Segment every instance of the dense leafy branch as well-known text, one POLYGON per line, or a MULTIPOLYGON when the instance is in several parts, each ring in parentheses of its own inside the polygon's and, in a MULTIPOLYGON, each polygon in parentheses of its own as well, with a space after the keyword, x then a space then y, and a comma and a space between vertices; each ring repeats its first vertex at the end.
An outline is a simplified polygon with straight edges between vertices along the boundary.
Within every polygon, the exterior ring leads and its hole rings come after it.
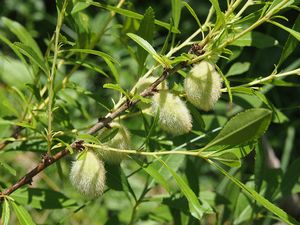
MULTIPOLYGON (((110 15, 104 24, 103 28, 87 43, 68 49, 63 49, 64 42, 60 43, 61 31, 66 13, 68 0, 64 0, 59 12, 56 27, 45 54, 36 60, 34 64, 36 71, 32 74, 35 78, 34 84, 38 84, 41 70, 46 74, 48 79, 45 85, 39 92, 41 102, 31 109, 33 94, 32 92, 20 121, 32 122, 35 116, 33 111, 44 110, 47 114, 45 129, 40 138, 47 141, 47 153, 41 156, 41 160, 33 169, 11 186, 0 193, 0 200, 6 208, 8 203, 13 199, 9 195, 25 185, 32 183, 35 176, 56 162, 75 151, 80 153, 84 148, 86 155, 94 155, 104 168, 102 160, 110 164, 103 156, 103 151, 120 155, 132 154, 156 158, 148 164, 152 167, 156 162, 163 168, 172 175, 182 195, 186 197, 191 215, 200 220, 204 214, 213 212, 212 208, 199 200, 196 192, 170 167, 163 156, 185 155, 202 158, 228 178, 248 196, 288 224, 297 224, 296 220, 259 193, 260 189, 253 189, 236 179, 224 170, 221 164, 233 167, 241 167, 241 159, 249 154, 253 149, 254 144, 264 134, 277 110, 259 90, 261 86, 291 75, 300 75, 300 68, 277 73, 277 66, 269 76, 250 79, 243 79, 241 85, 231 86, 230 81, 236 81, 230 78, 229 72, 224 75, 221 69, 215 64, 219 59, 233 54, 229 46, 242 39, 263 23, 269 23, 289 32, 291 36, 300 41, 300 34, 274 21, 282 16, 276 14, 282 10, 292 6, 293 2, 288 0, 268 2, 247 0, 227 1, 227 11, 222 12, 218 1, 210 0, 212 6, 203 25, 189 4, 185 2, 176 10, 172 11, 175 26, 156 20, 151 8, 143 16, 132 11, 120 8, 126 0, 120 0, 116 7, 91 1, 81 2, 74 6, 72 11, 77 13, 90 6, 95 6, 108 10, 110 15), (186 89, 188 77, 199 74, 206 69, 212 78, 219 77, 218 88, 212 86, 211 90, 218 90, 217 101, 223 91, 228 93, 229 102, 233 103, 233 94, 238 93, 257 94, 268 109, 254 107, 236 114, 240 109, 234 112, 235 116, 228 120, 217 135, 206 143, 197 145, 197 149, 191 150, 186 150, 182 147, 199 140, 199 136, 177 147, 172 144, 172 150, 140 151, 142 147, 147 146, 152 150, 157 149, 149 145, 152 133, 157 122, 164 131, 163 122, 168 117, 173 119, 174 109, 181 111, 177 101, 164 108, 159 108, 149 131, 147 118, 143 118, 145 130, 148 134, 139 150, 134 150, 124 147, 115 147, 104 141, 92 143, 80 136, 70 145, 61 140, 57 145, 53 146, 54 137, 63 131, 54 132, 56 94, 55 89, 55 80, 61 65, 68 65, 68 60, 72 61, 71 57, 77 56, 79 52, 80 58, 63 78, 61 83, 60 90, 69 88, 70 77, 79 69, 89 54, 99 55, 106 62, 118 84, 105 84, 103 88, 110 88, 119 91, 121 96, 112 109, 86 132, 86 136, 93 135, 105 128, 109 128, 113 125, 116 118, 122 119, 137 115, 137 113, 125 113, 141 101, 150 102, 143 97, 152 97, 152 111, 156 103, 154 97, 165 94, 165 99, 175 97, 187 108, 184 102, 180 97, 184 96, 193 108, 197 106, 191 95, 207 89, 199 86, 200 81, 195 88, 191 85, 186 89), (94 50, 95 46, 105 33, 110 22, 116 13, 131 18, 141 20, 140 28, 144 25, 142 20, 164 27, 170 31, 160 54, 151 45, 152 39, 132 30, 125 30, 126 35, 138 45, 138 50, 144 51, 145 58, 150 55, 154 64, 147 69, 145 61, 139 62, 138 74, 146 73, 141 79, 147 78, 156 79, 148 83, 148 87, 144 87, 138 90, 139 81, 134 85, 129 93, 120 87, 118 77, 110 66, 117 61, 105 52, 94 50), (170 41, 169 35, 177 31, 178 25, 176 14, 184 4, 196 20, 199 27, 186 39, 174 47, 175 33, 170 41), (174 92, 161 89, 159 85, 163 83, 168 77, 175 74, 181 69, 190 71, 185 76, 184 89, 174 87, 174 92), (264 5, 254 16, 248 25, 248 16, 242 17, 251 5, 264 5), (162 69, 161 75, 157 79, 152 76, 158 69, 162 69), (169 42, 173 43, 169 51, 165 54, 169 42), (159 118, 162 111, 166 111, 164 119, 159 118), (56 148, 64 149, 58 152, 51 154, 56 148), (226 87, 221 88, 222 80, 226 87), (51 68, 46 64, 51 61, 51 68), (49 56, 53 48, 53 56, 49 56), (182 54, 175 56, 178 51, 182 54), (215 15, 215 22, 211 21, 215 15), (194 93, 188 91, 195 89, 194 93)), ((148 167, 146 184, 139 199, 132 190, 132 195, 135 201, 129 223, 134 225, 137 215, 138 206, 143 203, 146 195, 152 187, 149 183, 157 182, 169 192, 169 187, 166 180, 160 175, 159 170, 152 170, 148 167), (153 181, 148 183, 149 179, 153 181)), ((10 143, 16 140, 22 141, 28 138, 20 138, 23 126, 14 126, 12 136, 0 144, 0 150, 10 143)), ((23 54, 31 60, 35 59, 30 53, 30 48, 21 43, 13 44, 20 51, 18 56, 23 54)), ((174 117, 171 129, 178 128, 180 119, 174 117)), ((99 196, 103 193, 105 176, 101 177, 101 191, 99 196)), ((186 134, 192 130, 191 115, 188 120, 189 124, 186 134)), ((138 158, 134 158, 139 165, 139 169, 144 169, 143 164, 138 158)), ((197 108, 206 112, 213 108, 197 108)), ((84 174, 93 177, 90 169, 84 174)), ((113 133, 116 129, 119 133, 119 128, 108 129, 113 133)), ((194 109, 193 120, 198 112, 194 109)), ((8 120, 9 124, 20 124, 8 120)), ((71 168, 70 178, 72 185, 72 172, 71 168)), ((98 70, 108 77, 102 69, 98 70)), ((78 160, 74 163, 81 163, 84 161, 78 160)), ((192 131, 198 135, 197 129, 192 131)), ((85 186, 76 190, 84 190, 85 186)), ((171 2, 176 5, 176 1, 171 2)))
MULTIPOLYGON (((42 156, 42 159, 38 165, 24 176, 18 181, 13 185, 1 193, 4 196, 9 195, 15 191, 19 188, 27 184, 31 184, 33 177, 57 161, 66 156, 70 154, 70 150, 66 147, 65 149, 57 153, 53 156, 47 154, 42 156)), ((93 126, 87 133, 92 135, 94 134, 103 128, 110 125, 108 124, 128 109, 140 102, 140 99, 132 100, 129 99, 124 103, 117 109, 113 112, 108 114, 102 119, 93 126)), ((171 69, 166 69, 159 78, 140 94, 143 97, 152 96, 156 91, 156 87, 169 76, 177 72, 178 70, 183 68, 186 64, 181 63, 171 69)), ((81 150, 80 140, 74 142, 70 145, 73 149, 77 150, 81 150)))

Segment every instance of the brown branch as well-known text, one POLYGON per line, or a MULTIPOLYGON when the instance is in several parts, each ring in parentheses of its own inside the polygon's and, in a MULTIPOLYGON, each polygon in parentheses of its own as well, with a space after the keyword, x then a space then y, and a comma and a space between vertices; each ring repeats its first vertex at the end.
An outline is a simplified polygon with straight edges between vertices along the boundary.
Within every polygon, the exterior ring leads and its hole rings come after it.
MULTIPOLYGON (((42 159, 35 168, 30 171, 13 185, 8 188, 2 192, 2 195, 9 195, 21 187, 27 184, 31 184, 34 177, 49 166, 64 157, 70 153, 67 148, 52 156, 46 155, 42 157, 42 159)), ((92 135, 94 134, 103 128, 109 125, 109 123, 122 114, 123 112, 137 104, 141 100, 137 99, 135 100, 129 100, 125 102, 117 109, 113 112, 108 114, 105 118, 101 120, 92 127, 87 133, 92 135)), ((161 76, 153 83, 139 95, 143 97, 152 96, 156 91, 156 87, 170 75, 176 73, 179 69, 184 68, 187 64, 181 63, 170 69, 165 69, 161 76)), ((80 147, 83 141, 76 141, 71 144, 71 147, 75 150, 80 150, 80 147)))

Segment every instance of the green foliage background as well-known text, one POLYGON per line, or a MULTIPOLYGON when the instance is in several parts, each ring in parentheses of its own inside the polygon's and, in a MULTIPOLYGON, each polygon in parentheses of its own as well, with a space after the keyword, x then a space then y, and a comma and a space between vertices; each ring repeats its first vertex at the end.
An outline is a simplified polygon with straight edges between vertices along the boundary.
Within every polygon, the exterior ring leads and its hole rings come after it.
MULTIPOLYGON (((188 134, 174 137, 160 130, 155 118, 141 113, 138 107, 134 107, 124 114, 122 120, 132 134, 132 149, 139 149, 142 145, 144 150, 150 152, 177 149, 199 149, 207 145, 230 118, 238 112, 254 108, 268 108, 273 110, 273 120, 263 138, 245 147, 247 153, 239 168, 224 167, 230 175, 226 176, 201 158, 192 156, 172 155, 161 157, 167 166, 154 158, 131 154, 119 167, 106 164, 107 176, 107 189, 100 199, 86 200, 71 187, 68 177, 70 166, 75 154, 68 156, 51 166, 34 178, 31 186, 26 186, 9 195, 16 201, 8 206, 6 200, 2 205, 2 214, 11 209, 10 224, 30 224, 31 219, 38 224, 240 224, 274 224, 282 214, 277 208, 256 203, 258 200, 253 193, 247 196, 227 178, 231 175, 259 193, 271 202, 282 207, 288 213, 300 221, 299 210, 288 209, 287 203, 299 205, 298 194, 300 190, 299 175, 299 153, 300 141, 297 137, 300 131, 299 108, 299 76, 289 76, 282 79, 276 79, 263 85, 257 92, 247 90, 233 93, 233 104, 229 105, 230 97, 225 92, 213 111, 203 112, 188 104, 193 116, 193 131, 188 134), (265 160, 267 150, 273 150, 280 162, 280 167, 270 168, 265 160), (204 215, 199 222, 199 209, 204 215)), ((54 138, 50 144, 47 135, 49 115, 44 101, 49 95, 49 84, 42 68, 49 72, 53 61, 54 45, 49 44, 57 23, 57 8, 62 9, 62 1, 29 1, 9 0, 2 2, 0 29, 0 142, 10 142, 0 153, 0 192, 9 187, 40 161, 41 154, 51 148, 56 153, 75 140, 79 133, 83 133, 111 110, 119 99, 120 93, 114 89, 102 88, 107 83, 119 84, 125 92, 130 90, 137 81, 155 62, 151 56, 147 57, 145 66, 139 60, 148 54, 126 34, 133 33, 141 36, 160 52, 169 34, 168 49, 189 38, 198 28, 197 22, 186 7, 178 11, 175 4, 182 1, 126 1, 121 7, 144 15, 147 9, 152 8, 156 19, 176 25, 181 32, 175 35, 161 26, 155 25, 153 35, 142 36, 139 27, 141 20, 118 14, 111 19, 111 12, 100 7, 92 6, 81 8, 80 1, 69 1, 59 39, 60 47, 65 50, 59 54, 62 65, 55 73, 53 84, 52 127, 54 138), (11 48, 12 43, 27 40, 27 45, 34 49, 31 37, 36 41, 43 61, 39 64, 28 59, 21 44, 14 45, 20 55, 11 48), (13 128, 17 125, 24 128, 18 137, 12 138, 13 128), (84 51, 77 49, 93 49, 109 55, 84 51), (24 32, 14 21, 20 23, 29 33, 24 32)), ((236 45, 228 47, 234 54, 219 59, 217 65, 230 82, 231 87, 248 83, 257 78, 269 76, 277 65, 277 72, 291 71, 300 67, 300 56, 299 42, 294 38, 294 45, 286 46, 287 40, 293 38, 290 33, 270 23, 265 23, 257 28, 249 40, 241 40, 236 45), (289 47, 291 53, 284 61, 280 60, 289 47)), ((277 22, 296 31, 300 30, 299 4, 296 0, 293 7, 285 9, 279 13, 288 20, 277 18, 277 22)), ((202 24, 206 20, 211 4, 207 1, 188 1, 202 24)), ((167 79, 174 93, 183 94, 182 80, 190 68, 185 68, 167 79)), ((248 9, 245 14, 252 14, 263 7, 259 4, 248 9)), ((226 11, 227 1, 219 1, 221 10, 226 11)), ((153 75, 159 76, 163 72, 160 67, 153 75)), ((183 48, 178 54, 187 53, 190 48, 183 48)), ((105 1, 109 5, 116 5, 117 1, 105 1)), ((291 224, 296 222, 288 218, 291 224)))

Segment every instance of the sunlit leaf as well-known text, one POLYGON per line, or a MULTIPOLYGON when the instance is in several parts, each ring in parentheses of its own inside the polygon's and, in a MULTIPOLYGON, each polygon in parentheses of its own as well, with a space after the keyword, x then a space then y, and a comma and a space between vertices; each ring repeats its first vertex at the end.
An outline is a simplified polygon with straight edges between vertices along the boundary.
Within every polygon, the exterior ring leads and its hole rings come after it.
POLYGON ((12 201, 11 203, 13 207, 15 213, 18 220, 21 225, 35 225, 35 224, 32 219, 30 215, 24 207, 12 201))
POLYGON ((16 171, 13 167, 8 164, 4 162, 0 161, 0 167, 3 167, 6 171, 10 173, 11 175, 16 176, 16 171))
POLYGON ((174 21, 174 24, 175 28, 178 28, 181 15, 182 1, 183 0, 171 0, 172 12, 172 17, 174 21))
POLYGON ((155 50, 147 41, 137 35, 136 35, 132 33, 128 33, 127 35, 138 44, 144 49, 158 62, 162 65, 165 65, 165 61, 163 59, 155 50))
POLYGON ((27 46, 30 46, 32 50, 37 57, 42 58, 43 56, 41 51, 36 42, 32 37, 32 36, 26 29, 26 28, 19 23, 8 18, 4 17, 2 17, 2 21, 5 26, 13 33, 17 36, 20 42, 27 46))
POLYGON ((225 76, 227 77, 237 75, 242 74, 248 71, 250 67, 250 63, 248 62, 240 63, 242 62, 238 62, 236 63, 235 63, 231 66, 229 70, 226 74, 225 76))
POLYGON ((250 109, 240 113, 235 116, 227 122, 227 123, 217 136, 210 142, 205 146, 205 149, 212 146, 221 145, 225 145, 232 146, 244 144, 253 140, 261 136, 265 132, 269 125, 272 117, 272 112, 269 110, 261 108, 254 109, 250 109))
MULTIPOLYGON (((143 17, 144 16, 140 14, 132 11, 116 7, 99 3, 97 2, 91 2, 92 5, 106 9, 128 17, 131 18, 141 20, 143 17)), ((169 30, 171 29, 172 32, 176 33, 180 33, 180 31, 173 26, 171 28, 170 24, 157 20, 155 20, 155 24, 156 24, 169 30)))
POLYGON ((197 23, 200 28, 201 26, 201 24, 199 19, 196 13, 192 7, 186 2, 182 2, 182 3, 188 10, 192 16, 193 16, 197 23))
POLYGON ((10 210, 9 201, 6 199, 5 198, 2 206, 2 210, 1 223, 3 225, 9 225, 10 219, 10 210))
POLYGON ((36 53, 31 47, 22 43, 14 43, 14 44, 19 51, 26 56, 34 63, 47 75, 48 75, 48 69, 43 59, 38 55, 36 53))

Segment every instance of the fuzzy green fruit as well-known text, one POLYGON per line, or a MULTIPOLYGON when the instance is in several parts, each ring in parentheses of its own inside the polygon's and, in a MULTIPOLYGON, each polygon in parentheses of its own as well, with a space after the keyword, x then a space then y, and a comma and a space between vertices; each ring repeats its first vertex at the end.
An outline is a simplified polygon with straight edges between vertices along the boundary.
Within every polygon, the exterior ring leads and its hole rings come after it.
MULTIPOLYGON (((136 85, 136 91, 137 93, 141 93, 143 91, 147 88, 159 78, 157 77, 150 76, 146 78, 145 77, 141 77, 138 81, 136 85)), ((168 85, 166 81, 164 79, 164 81, 160 83, 157 87, 158 90, 166 90, 168 89, 168 85)))
POLYGON ((185 103, 177 96, 170 93, 166 90, 163 90, 153 96, 152 101, 153 99, 152 106, 152 114, 155 116, 159 112, 159 124, 163 130, 171 134, 175 135, 179 135, 187 133, 191 130, 192 126, 192 119, 189 111, 185 103))
MULTIPOLYGON (((146 89, 159 78, 151 76, 150 76, 146 78, 145 77, 141 77, 138 81, 136 85, 136 92, 139 93, 143 92, 146 89)), ((137 105, 142 111, 143 109, 146 114, 148 112, 145 110, 151 106, 151 102, 147 103, 143 102, 139 102, 137 105)), ((163 82, 159 84, 156 88, 158 90, 167 90, 168 88, 168 84, 166 80, 163 81, 163 82)))
POLYGON ((221 93, 222 80, 218 72, 217 72, 212 64, 206 61, 202 61, 193 67, 190 72, 186 77, 184 82, 184 86, 187 98, 187 100, 197 107, 205 111, 211 110, 220 97, 221 93))
POLYGON ((104 164, 92 151, 87 151, 84 157, 73 162, 70 174, 70 180, 73 186, 84 196, 89 199, 95 198, 101 196, 103 192, 105 183, 105 171, 104 164))
MULTIPOLYGON (((107 145, 107 146, 121 150, 130 148, 130 134, 128 130, 122 125, 118 123, 114 122, 110 123, 111 128, 115 128, 118 129, 117 132, 114 137, 113 136, 112 138, 103 144, 107 145)), ((126 153, 111 151, 103 149, 97 149, 97 153, 104 161, 109 163, 112 164, 119 164, 127 155, 126 153)), ((111 129, 104 128, 104 129, 100 131, 99 136, 100 138, 107 135, 111 130, 111 129)), ((102 147, 105 148, 105 146, 102 147)))

